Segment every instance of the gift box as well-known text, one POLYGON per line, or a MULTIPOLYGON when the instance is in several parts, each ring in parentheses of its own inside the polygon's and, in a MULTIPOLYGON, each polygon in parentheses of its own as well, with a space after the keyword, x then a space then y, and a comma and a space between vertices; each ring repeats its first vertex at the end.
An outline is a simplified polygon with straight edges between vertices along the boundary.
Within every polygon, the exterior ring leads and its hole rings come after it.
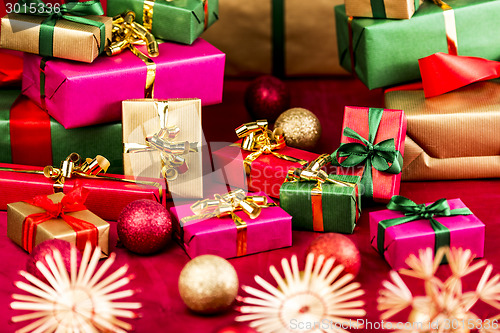
POLYGON ((12 203, 8 205, 7 214, 7 235, 10 239, 30 253, 35 246, 47 240, 56 239, 67 241, 76 245, 79 250, 83 251, 86 242, 90 241, 93 246, 100 246, 103 258, 108 255, 109 223, 87 209, 84 205, 84 198, 79 198, 80 194, 70 194, 56 193, 51 195, 37 197, 31 200, 12 203), (62 213, 58 214, 51 211, 59 208, 62 213))
POLYGON ((419 249, 432 248, 436 250, 440 247, 445 246, 466 249, 470 249, 475 257, 482 257, 484 253, 485 226, 465 205, 460 199, 445 200, 441 199, 434 203, 426 204, 425 208, 403 197, 398 196, 393 198, 388 209, 369 213, 370 237, 372 246, 380 252, 390 266, 395 270, 408 267, 404 262, 411 253, 417 255, 419 249), (434 217, 426 218, 422 217, 427 210, 434 217))
MULTIPOLYGON (((110 57, 100 57, 91 64, 78 63, 59 60, 49 60, 45 64, 40 56, 26 55, 24 61, 23 84, 23 93, 41 106, 44 101, 48 113, 66 128, 73 128, 121 120, 121 104, 123 100, 144 98, 147 76, 147 67, 143 60, 127 50, 118 55, 110 57), (45 66, 44 73, 43 98, 41 98, 40 65, 45 66)), ((221 102, 222 93, 225 55, 207 42, 200 39, 189 46, 172 43, 163 43, 159 45, 159 57, 153 58, 156 65, 154 89, 154 97, 159 99, 178 98, 200 98, 204 106, 221 102)), ((137 47, 147 55, 145 47, 137 47)))
POLYGON ((0 87, 21 87, 22 72, 23 64, 23 55, 21 52, 8 50, 0 49, 0 87))
POLYGON ((392 20, 357 18, 350 21, 343 5, 335 7, 336 25, 339 58, 342 67, 352 72, 352 65, 351 58, 354 59, 354 73, 371 89, 398 84, 420 78, 418 59, 428 56, 437 52, 452 52, 457 49, 459 55, 475 56, 493 60, 500 60, 500 49, 490 46, 500 44, 500 35, 495 32, 500 23, 497 18, 500 11, 500 2, 483 0, 474 1, 460 0, 446 1, 452 7, 453 11, 442 9, 431 1, 425 1, 410 20, 392 20), (456 43, 452 43, 452 37, 456 33, 456 43))
POLYGON ((219 7, 218 0, 208 0, 162 1, 126 0, 108 0, 107 8, 109 16, 115 16, 130 10, 134 11, 136 15, 136 20, 139 24, 143 25, 157 38, 167 41, 172 41, 187 44, 192 44, 196 38, 200 36, 205 30, 218 20, 219 14, 219 7))
POLYGON ((347 16, 389 19, 410 19, 424 1, 425 0, 345 0, 345 10, 347 16))
MULTIPOLYGON (((104 12, 99 1, 90 6, 83 3, 75 3, 62 5, 58 7, 46 7, 45 13, 42 17, 39 3, 33 3, 38 15, 19 14, 14 11, 4 16, 1 20, 0 47, 51 57, 61 58, 89 63, 93 62, 99 54, 103 52, 108 39, 111 39, 112 18, 103 16, 104 12), (57 10, 64 14, 62 19, 53 19, 48 16, 57 10)), ((20 5, 20 11, 25 10, 29 13, 33 7, 28 4, 27 6, 20 5)))
MULTIPOLYGON (((175 236, 188 255, 192 258, 200 255, 209 254, 217 255, 224 258, 231 258, 290 246, 292 245, 291 216, 278 206, 273 205, 273 201, 262 193, 249 194, 246 198, 244 192, 237 191, 229 194, 242 193, 241 204, 228 199, 228 194, 204 201, 210 201, 218 207, 213 207, 209 204, 202 203, 196 207, 202 206, 213 212, 223 212, 226 204, 235 209, 233 218, 228 212, 228 215, 198 218, 189 205, 176 206, 171 209, 175 223, 174 228, 175 236), (249 202, 258 202, 257 214, 251 210, 237 210, 243 206, 248 208, 249 202), (253 216, 252 219, 246 212, 253 216)), ((201 214, 206 213, 202 210, 198 210, 194 210, 201 214)))
POLYGON ((408 120, 407 135, 405 142, 405 151, 402 175, 402 180, 430 180, 484 178, 500 178, 500 135, 500 99, 500 79, 476 83, 442 95, 426 99, 421 84, 407 85, 385 91, 385 105, 389 108, 404 109, 408 120))
POLYGON ((337 174, 362 176, 360 190, 363 197, 379 202, 388 202, 393 195, 399 194, 405 142, 407 121, 404 112, 400 110, 345 106, 343 129, 340 146, 332 155, 332 165, 338 166, 337 174))
POLYGON ((201 146, 203 141, 201 118, 201 101, 197 99, 180 99, 162 100, 143 99, 123 101, 123 116, 124 170, 126 175, 157 178, 166 178, 169 192, 174 197, 203 198, 203 175, 201 146))

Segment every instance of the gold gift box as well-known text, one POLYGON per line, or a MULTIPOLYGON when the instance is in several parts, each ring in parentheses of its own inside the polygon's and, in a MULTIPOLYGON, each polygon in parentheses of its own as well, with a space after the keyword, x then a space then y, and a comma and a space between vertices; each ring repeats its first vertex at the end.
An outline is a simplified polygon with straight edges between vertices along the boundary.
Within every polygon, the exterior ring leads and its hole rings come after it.
MULTIPOLYGON (((385 14, 387 19, 410 19, 415 12, 415 2, 418 1, 420 6, 424 1, 424 0, 383 0, 384 5, 385 9, 385 14)), ((347 16, 362 17, 367 17, 369 18, 374 17, 372 10, 371 1, 373 0, 345 0, 345 8, 347 16)))
MULTIPOLYGON (((53 41, 53 57, 66 59, 90 63, 99 55, 99 48, 101 39, 100 34, 100 29, 97 27, 74 22, 63 19, 59 19, 56 23, 54 30, 53 41)), ((39 42, 40 24, 47 18, 41 16, 17 14, 10 13, 1 19, 0 47, 10 49, 37 54, 39 53, 39 42)), ((83 16, 94 21, 105 23, 106 40, 111 39, 112 33, 112 18, 103 16, 93 16, 83 16)))
MULTIPOLYGON (((171 140, 177 142, 187 141, 191 143, 198 143, 198 152, 191 152, 180 156, 185 159, 188 169, 186 173, 179 173, 176 179, 167 181, 168 190, 172 197, 191 198, 203 198, 203 176, 201 147, 203 140, 201 117, 201 99, 171 99, 165 100, 139 99, 122 101, 123 145, 133 144, 147 145, 146 137, 153 135, 161 129, 160 114, 166 105, 168 109, 166 116, 166 127, 177 126, 180 130, 179 134, 171 140)), ((162 165, 160 151, 147 151, 145 152, 132 152, 123 154, 125 175, 137 177, 162 178, 161 171, 162 165)))
POLYGON ((404 110, 408 120, 402 180, 436 180, 455 179, 496 178, 500 177, 500 79, 473 84, 455 91, 438 96, 426 99, 423 90, 398 90, 386 92, 385 97, 385 104, 387 108, 400 109, 404 110))
MULTIPOLYGON (((8 218, 7 225, 7 236, 18 245, 22 247, 22 232, 24 220, 29 216, 33 214, 44 213, 44 209, 22 201, 8 204, 7 209, 8 218)), ((76 240, 76 232, 61 218, 48 220, 38 225, 34 242, 35 246, 47 240, 58 239, 66 241, 75 244, 76 240)), ((94 224, 98 230, 98 244, 102 252, 102 257, 107 257, 109 253, 108 241, 110 224, 88 210, 83 210, 65 214, 94 224)), ((56 193, 48 196, 54 203, 59 203, 66 194, 61 193, 56 193)))

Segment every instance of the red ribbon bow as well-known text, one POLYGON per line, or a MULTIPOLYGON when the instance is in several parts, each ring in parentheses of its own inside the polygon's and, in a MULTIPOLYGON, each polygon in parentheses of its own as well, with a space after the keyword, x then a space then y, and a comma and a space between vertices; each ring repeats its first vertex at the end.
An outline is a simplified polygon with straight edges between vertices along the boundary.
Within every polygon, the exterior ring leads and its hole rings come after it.
POLYGON ((32 214, 26 217, 23 223, 22 236, 23 234, 22 244, 24 249, 31 253, 36 239, 37 225, 52 219, 62 218, 76 233, 76 247, 82 252, 87 241, 91 242, 92 246, 97 246, 98 240, 98 230, 96 225, 66 214, 74 212, 81 211, 88 209, 83 204, 87 198, 89 190, 77 185, 71 192, 64 196, 59 203, 54 203, 51 199, 46 196, 37 196, 30 200, 24 201, 25 202, 41 208, 46 212, 32 214))

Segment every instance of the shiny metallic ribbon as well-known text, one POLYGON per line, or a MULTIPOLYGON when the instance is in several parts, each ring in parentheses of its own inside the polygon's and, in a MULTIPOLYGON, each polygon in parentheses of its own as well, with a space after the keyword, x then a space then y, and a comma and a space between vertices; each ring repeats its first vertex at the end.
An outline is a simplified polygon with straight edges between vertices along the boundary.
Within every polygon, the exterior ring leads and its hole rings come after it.
MULTIPOLYGON (((322 154, 315 160, 310 163, 304 168, 293 168, 289 170, 285 182, 316 182, 316 186, 311 189, 311 200, 313 220, 313 230, 320 232, 324 231, 323 209, 322 204, 322 186, 325 182, 348 187, 354 187, 356 191, 356 198, 357 198, 358 189, 356 184, 344 181, 336 180, 329 178, 327 173, 321 168, 327 165, 331 159, 330 155, 326 154, 322 154)), ((358 202, 356 201, 356 222, 359 216, 358 202)))
POLYGON ((263 208, 276 206, 276 204, 267 202, 267 197, 263 196, 247 196, 242 188, 223 195, 216 194, 213 199, 206 199, 198 201, 191 206, 191 210, 195 215, 185 217, 181 219, 181 223, 184 223, 195 220, 207 219, 215 217, 220 218, 227 216, 231 216, 237 228, 236 251, 236 256, 242 256, 247 254, 247 223, 241 218, 234 213, 237 211, 243 211, 252 219, 258 218, 263 208))
POLYGON ((458 55, 458 42, 456 28, 454 9, 442 0, 433 0, 434 3, 440 7, 443 11, 445 26, 446 35, 448 48, 448 53, 454 55, 458 55))
MULTIPOLYGON (((153 16, 155 1, 157 0, 144 0, 143 9, 143 25, 149 32, 152 30, 153 20, 153 16)), ((204 30, 206 30, 208 26, 208 0, 201 0, 204 10, 204 30)), ((173 2, 173 0, 164 0, 167 2, 173 2)))
POLYGON ((131 143, 124 143, 124 153, 138 153, 156 151, 160 152, 162 166, 161 170, 161 174, 168 182, 177 179, 178 175, 188 171, 188 167, 185 158, 181 156, 193 152, 198 152, 198 142, 191 143, 187 141, 173 141, 180 134, 180 128, 175 125, 167 127, 168 117, 168 101, 154 101, 156 102, 160 125, 160 130, 155 134, 146 137, 147 144, 131 143))

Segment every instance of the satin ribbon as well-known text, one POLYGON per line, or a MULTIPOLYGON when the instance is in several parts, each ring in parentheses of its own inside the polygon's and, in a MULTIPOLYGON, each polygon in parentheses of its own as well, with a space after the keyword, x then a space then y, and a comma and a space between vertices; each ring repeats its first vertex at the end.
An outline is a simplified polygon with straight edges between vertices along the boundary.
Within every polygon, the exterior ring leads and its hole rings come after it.
POLYGON ((56 13, 54 7, 46 6, 42 0, 19 0, 20 8, 19 14, 23 14, 39 16, 49 16, 40 24, 39 43, 39 54, 43 56, 53 56, 53 46, 54 30, 56 23, 59 19, 63 19, 82 24, 94 26, 100 28, 100 35, 99 54, 103 51, 106 43, 105 24, 80 16, 95 15, 104 15, 104 11, 99 0, 94 0, 83 2, 71 2, 60 6, 56 13), (31 14, 30 10, 32 7, 36 7, 36 12, 31 14))
POLYGON ((214 217, 221 218, 229 216, 233 219, 237 229, 237 237, 236 244, 237 252, 236 256, 242 256, 247 254, 247 223, 241 218, 234 213, 237 211, 243 211, 252 219, 258 218, 263 208, 277 206, 273 203, 267 203, 267 197, 263 196, 247 196, 241 188, 223 195, 215 194, 213 199, 206 199, 198 201, 191 206, 191 210, 195 215, 185 217, 181 219, 181 223, 184 223, 195 220, 209 219, 214 217))
POLYGON ((434 250, 436 251, 441 247, 450 247, 450 230, 433 217, 449 217, 463 215, 470 215, 473 213, 467 208, 459 208, 451 210, 446 199, 440 199, 433 203, 427 206, 424 204, 417 204, 411 200, 401 196, 393 196, 387 206, 388 209, 400 212, 406 216, 380 221, 378 225, 377 236, 377 247, 380 254, 383 255, 385 251, 385 235, 387 228, 423 219, 429 220, 431 226, 435 233, 435 245, 434 250))
POLYGON ((46 196, 36 196, 34 199, 23 201, 34 206, 42 208, 45 212, 28 215, 23 222, 22 235, 22 247, 30 254, 36 242, 37 226, 40 224, 49 220, 62 218, 76 233, 76 247, 82 252, 88 240, 93 247, 97 246, 98 242, 98 230, 96 226, 86 221, 67 214, 74 212, 87 210, 84 203, 88 195, 88 190, 82 187, 74 187, 76 188, 63 197, 59 203, 55 203, 46 196))
POLYGON ((447 42, 448 49, 448 53, 456 55, 458 54, 458 42, 456 30, 455 16, 454 11, 451 6, 450 6, 445 2, 441 0, 433 0, 434 3, 440 7, 443 11, 445 27, 447 42))
POLYGON ((403 164, 403 159, 401 154, 395 147, 395 143, 394 138, 388 139, 375 144, 374 143, 383 114, 383 109, 379 108, 370 108, 368 117, 369 133, 368 140, 364 138, 351 128, 346 127, 343 132, 345 136, 359 141, 360 142, 342 143, 338 149, 331 154, 332 161, 332 165, 347 167, 353 167, 364 164, 364 169, 361 181, 365 189, 365 196, 373 197, 373 184, 372 167, 381 172, 385 172, 393 174, 397 174, 401 172, 403 164))
MULTIPOLYGON (((150 32, 151 32, 153 23, 153 17, 154 7, 156 0, 144 0, 143 9, 143 26, 150 32)), ((204 10, 204 30, 206 30, 208 26, 208 18, 209 14, 208 9, 208 0, 201 0, 204 10)), ((167 2, 173 2, 173 0, 164 0, 167 2)))

